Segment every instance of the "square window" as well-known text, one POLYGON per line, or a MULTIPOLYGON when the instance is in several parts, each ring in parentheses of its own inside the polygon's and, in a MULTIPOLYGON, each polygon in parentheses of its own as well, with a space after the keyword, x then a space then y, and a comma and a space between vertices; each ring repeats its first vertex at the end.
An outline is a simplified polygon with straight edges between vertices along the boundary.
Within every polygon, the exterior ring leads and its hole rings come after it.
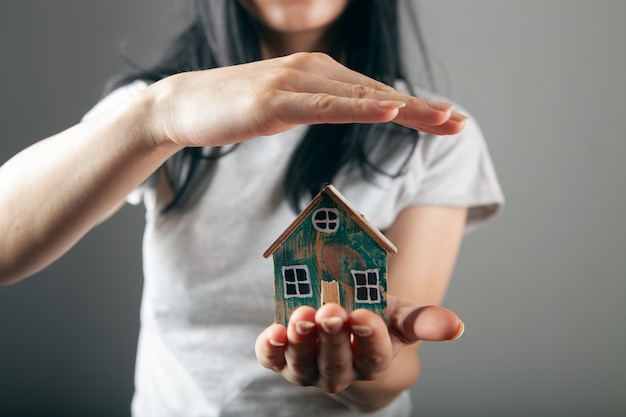
POLYGON ((371 269, 362 271, 352 270, 351 272, 354 278, 355 290, 355 301, 359 303, 369 303, 373 304, 381 303, 380 281, 379 276, 380 272, 379 269, 371 269))
POLYGON ((312 289, 309 276, 309 271, 307 265, 298 265, 294 266, 282 266, 282 274, 284 281, 284 298, 300 297, 301 298, 312 297, 312 289))

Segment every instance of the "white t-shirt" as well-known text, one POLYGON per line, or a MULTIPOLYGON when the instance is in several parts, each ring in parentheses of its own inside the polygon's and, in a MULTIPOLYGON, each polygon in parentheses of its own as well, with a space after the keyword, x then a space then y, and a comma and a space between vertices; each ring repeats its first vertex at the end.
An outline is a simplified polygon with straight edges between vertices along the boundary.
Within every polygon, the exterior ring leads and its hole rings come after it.
MULTIPOLYGON (((302 126, 280 134, 243 143, 233 152, 221 158, 207 179, 208 185, 196 204, 184 210, 161 214, 161 210, 171 196, 164 175, 156 173, 128 198, 146 205, 146 226, 143 243, 144 285, 141 312, 141 323, 136 368, 136 390, 132 406, 134 417, 180 416, 354 416, 358 415, 314 388, 297 387, 258 365, 254 351, 255 338, 274 320, 273 261, 261 257, 264 251, 296 217, 284 198, 283 181, 290 156, 307 128, 302 126)), ((400 211, 412 205, 469 206, 468 227, 472 227, 493 215, 503 203, 503 197, 482 134, 473 119, 469 119, 463 133, 444 137, 422 134, 404 174, 396 179, 381 175, 369 182, 356 175, 341 175, 333 184, 375 225, 383 231, 390 226, 400 211)), ((144 82, 137 82, 114 92, 98 104, 86 117, 114 106, 146 86, 144 82)), ((410 396, 405 392, 395 402, 370 416, 409 416, 410 396)), ((399 159, 387 161, 384 166, 393 172, 407 155, 399 155, 399 159)), ((424 92, 418 91, 420 97, 440 99, 424 92)))

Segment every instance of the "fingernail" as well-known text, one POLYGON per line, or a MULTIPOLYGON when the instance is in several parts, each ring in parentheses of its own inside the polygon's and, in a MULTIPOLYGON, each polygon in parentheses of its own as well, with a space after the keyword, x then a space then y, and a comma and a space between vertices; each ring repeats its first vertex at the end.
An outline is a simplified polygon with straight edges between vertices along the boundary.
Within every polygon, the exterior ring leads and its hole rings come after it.
POLYGON ((449 340, 456 340, 460 338, 463 334, 465 330, 465 326, 463 322, 464 321, 460 321, 459 328, 457 332, 453 338, 449 340))
POLYGON ((381 100, 383 101, 378 101, 378 106, 385 109, 389 109, 393 110, 402 108, 406 106, 406 103, 402 101, 390 100, 381 100))
POLYGON ((285 343, 280 342, 270 339, 269 338, 269 342, 272 346, 277 347, 281 347, 285 346, 285 343))
POLYGON ((450 119, 451 119, 458 122, 463 122, 469 119, 469 116, 467 116, 463 114, 455 112, 453 112, 450 117, 450 119))
POLYGON ((449 111, 453 108, 454 108, 454 105, 446 102, 434 101, 426 101, 426 104, 433 109, 444 112, 449 111))
POLYGON ((332 318, 327 318, 320 321, 320 323, 325 332, 329 334, 334 335, 340 332, 344 324, 344 320, 338 317, 330 317, 332 318))
POLYGON ((360 337, 367 337, 371 335, 372 333, 372 328, 368 326, 362 325, 353 325, 352 327, 351 325, 352 332, 356 335, 360 337))
POLYGON ((307 321, 299 321, 295 323, 295 329, 298 334, 304 336, 310 334, 311 332, 315 327, 315 323, 307 321))

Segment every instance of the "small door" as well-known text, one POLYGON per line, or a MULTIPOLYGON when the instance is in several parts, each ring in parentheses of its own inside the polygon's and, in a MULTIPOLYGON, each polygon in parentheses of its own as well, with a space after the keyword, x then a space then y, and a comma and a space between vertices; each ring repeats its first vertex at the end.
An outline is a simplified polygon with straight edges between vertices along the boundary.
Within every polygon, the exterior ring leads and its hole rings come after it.
POLYGON ((333 303, 340 304, 339 286, 337 281, 325 281, 321 280, 321 304, 323 305, 327 303, 333 303))

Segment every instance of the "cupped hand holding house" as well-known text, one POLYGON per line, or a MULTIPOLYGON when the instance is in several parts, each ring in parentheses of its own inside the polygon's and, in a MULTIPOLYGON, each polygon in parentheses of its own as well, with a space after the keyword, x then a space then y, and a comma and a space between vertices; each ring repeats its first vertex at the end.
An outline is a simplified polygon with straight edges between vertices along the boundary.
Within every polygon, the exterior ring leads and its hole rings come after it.
POLYGON ((420 341, 443 341, 456 339, 463 334, 464 324, 453 311, 437 306, 419 306, 405 299, 388 296, 388 325, 375 313, 361 308, 350 313, 335 303, 326 304, 317 310, 307 306, 296 309, 290 318, 288 328, 281 324, 272 324, 258 338, 256 344, 256 355, 261 365, 280 374, 292 383, 303 386, 315 386, 329 394, 343 391, 354 385, 355 381, 369 381, 384 377, 388 373, 393 374, 394 378, 401 378, 402 369, 391 369, 392 361, 404 347, 420 341))
POLYGON ((269 326, 258 338, 256 344, 257 358, 263 366, 280 374, 295 385, 315 386, 326 392, 340 393, 360 380, 368 381, 383 377, 388 373, 397 378, 408 380, 418 374, 412 370, 402 369, 401 362, 392 362, 404 347, 422 341, 452 340, 460 337, 464 329, 463 323, 452 311, 436 306, 419 306, 408 300, 392 296, 387 293, 387 254, 397 252, 396 247, 375 227, 332 185, 327 185, 296 218, 293 222, 264 253, 265 257, 273 256, 274 270, 276 324, 269 326))

